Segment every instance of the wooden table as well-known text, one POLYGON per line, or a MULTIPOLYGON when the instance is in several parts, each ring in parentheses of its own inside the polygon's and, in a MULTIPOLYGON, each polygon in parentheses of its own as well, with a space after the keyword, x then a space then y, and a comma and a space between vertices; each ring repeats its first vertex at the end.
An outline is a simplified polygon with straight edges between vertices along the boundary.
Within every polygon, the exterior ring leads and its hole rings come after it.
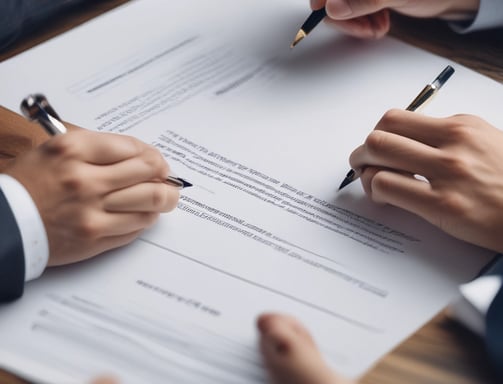
MULTIPOLYGON (((486 361, 484 343, 442 313, 413 335, 386 357, 362 380, 362 384, 437 384, 444 383, 467 384, 491 384, 496 382, 486 361)), ((478 71, 503 83, 503 30, 476 33, 465 36, 455 34, 441 22, 432 20, 416 20, 393 14, 393 26, 391 34, 400 39, 478 71)), ((0 54, 0 62, 117 6, 128 0, 89 1, 84 7, 67 13, 52 25, 36 31, 36 34, 28 35, 6 52, 0 54)), ((0 370, 0 383, 10 384, 27 383, 0 370)), ((4 124, 8 120, 14 118, 8 115, 5 110, 0 110, 0 123, 4 124)), ((31 142, 37 142, 41 137, 35 137, 31 142)))

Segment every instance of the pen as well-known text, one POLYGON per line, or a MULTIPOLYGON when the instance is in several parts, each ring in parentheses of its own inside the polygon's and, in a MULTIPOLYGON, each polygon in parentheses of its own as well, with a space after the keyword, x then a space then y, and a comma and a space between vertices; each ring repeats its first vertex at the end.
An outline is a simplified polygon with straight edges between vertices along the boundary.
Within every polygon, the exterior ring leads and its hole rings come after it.
POLYGON ((320 9, 312 12, 311 14, 301 27, 290 47, 293 48, 311 32, 327 15, 325 8, 320 9))
MULTIPOLYGON (((406 109, 408 111, 416 111, 421 107, 434 96, 453 74, 455 71, 451 66, 447 66, 437 77, 434 81, 424 87, 422 91, 418 95, 409 105, 406 109)), ((347 173, 345 178, 339 187, 339 191, 354 181, 359 177, 356 171, 352 169, 347 173)))
MULTIPOLYGON (((49 103, 46 97, 41 94, 33 94, 23 99, 20 107, 22 114, 30 121, 36 121, 44 128, 49 135, 54 136, 67 133, 67 129, 56 112, 49 103)), ((181 189, 191 187, 193 184, 181 178, 172 176, 168 176, 163 181, 165 183, 181 189)))

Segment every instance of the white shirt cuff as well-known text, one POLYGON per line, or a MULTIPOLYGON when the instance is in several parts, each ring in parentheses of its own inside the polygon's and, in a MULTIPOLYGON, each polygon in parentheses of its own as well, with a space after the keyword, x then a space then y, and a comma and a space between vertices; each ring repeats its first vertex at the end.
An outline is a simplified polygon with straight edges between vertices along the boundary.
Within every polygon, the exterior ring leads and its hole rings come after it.
POLYGON ((43 222, 36 206, 30 195, 21 183, 11 176, 4 174, 0 174, 0 187, 6 198, 14 215, 16 221, 21 235, 25 261, 25 281, 29 281, 38 278, 43 272, 47 265, 49 257, 49 249, 47 236, 43 222))
POLYGON ((484 29, 497 28, 503 28, 503 0, 480 0, 480 4, 478 12, 475 18, 472 22, 454 22, 450 23, 451 28, 460 33, 466 33, 484 29))

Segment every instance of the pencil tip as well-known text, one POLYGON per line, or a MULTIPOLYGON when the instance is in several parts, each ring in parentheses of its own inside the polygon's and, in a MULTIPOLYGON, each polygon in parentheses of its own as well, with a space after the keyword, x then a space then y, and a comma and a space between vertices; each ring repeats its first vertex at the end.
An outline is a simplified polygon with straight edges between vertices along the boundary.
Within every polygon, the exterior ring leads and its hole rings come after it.
POLYGON ((307 36, 307 35, 303 29, 299 30, 295 38, 290 47, 293 48, 302 40, 307 36))

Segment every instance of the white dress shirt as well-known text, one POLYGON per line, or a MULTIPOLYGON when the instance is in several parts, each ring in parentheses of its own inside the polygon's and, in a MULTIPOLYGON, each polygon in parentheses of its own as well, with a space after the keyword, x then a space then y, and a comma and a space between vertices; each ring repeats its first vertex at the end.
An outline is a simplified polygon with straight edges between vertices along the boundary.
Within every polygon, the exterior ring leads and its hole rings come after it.
POLYGON ((29 281, 38 278, 43 272, 47 265, 49 256, 49 249, 47 236, 43 222, 36 206, 30 195, 21 183, 11 176, 4 174, 0 174, 0 187, 8 202, 16 220, 21 235, 25 261, 25 281, 29 281))
POLYGON ((451 26, 456 32, 465 33, 486 29, 495 28, 503 28, 503 0, 480 0, 480 4, 479 9, 475 18, 471 23, 461 22, 456 22, 450 23, 451 26))

